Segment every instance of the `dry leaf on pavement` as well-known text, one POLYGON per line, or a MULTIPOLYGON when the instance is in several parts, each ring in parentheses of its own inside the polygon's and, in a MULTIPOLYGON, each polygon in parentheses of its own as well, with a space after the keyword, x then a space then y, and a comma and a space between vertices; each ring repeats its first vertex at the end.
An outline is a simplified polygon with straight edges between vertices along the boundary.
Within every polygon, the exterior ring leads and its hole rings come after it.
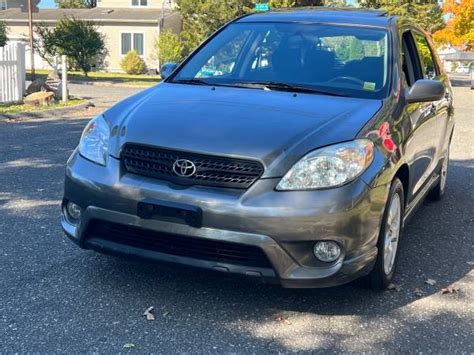
POLYGON ((397 284, 392 283, 388 285, 387 289, 390 290, 396 290, 397 292, 401 291, 402 287, 401 286, 397 284))
POLYGON ((133 343, 127 343, 123 345, 123 349, 130 350, 136 347, 135 346, 133 343))
POLYGON ((415 296, 420 297, 422 297, 424 294, 425 293, 421 290, 417 288, 417 289, 414 290, 414 292, 415 296))
POLYGON ((459 293, 460 289, 461 288, 455 287, 446 287, 448 288, 444 288, 441 290, 441 294, 455 294, 459 293))
POLYGON ((436 284, 436 281, 432 279, 428 279, 424 282, 427 284, 432 286, 436 284))
POLYGON ((290 325, 292 323, 287 319, 289 318, 283 315, 278 315, 274 317, 274 320, 277 322, 279 322, 290 325))
POLYGON ((155 320, 155 315, 153 314, 154 308, 152 305, 151 307, 147 308, 144 313, 143 316, 145 316, 146 320, 151 321, 155 320))

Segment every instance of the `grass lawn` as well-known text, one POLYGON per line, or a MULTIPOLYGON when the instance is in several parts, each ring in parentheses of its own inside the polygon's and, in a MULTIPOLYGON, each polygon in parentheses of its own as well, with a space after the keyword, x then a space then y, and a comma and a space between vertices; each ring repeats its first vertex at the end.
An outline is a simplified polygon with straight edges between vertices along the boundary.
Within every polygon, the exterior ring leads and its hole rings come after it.
MULTIPOLYGON (((158 75, 130 75, 122 73, 96 72, 90 72, 86 78, 82 72, 74 71, 69 71, 68 74, 68 79, 73 81, 96 82, 104 82, 137 86, 151 86, 159 82, 162 78, 158 75)), ((52 70, 36 70, 36 76, 38 77, 47 76, 52 70)), ((31 80, 31 75, 30 71, 27 71, 27 80, 31 80)))
POLYGON ((0 114, 13 114, 23 112, 38 112, 65 107, 69 107, 78 105, 86 102, 88 100, 74 98, 70 98, 67 103, 59 101, 46 106, 32 106, 21 104, 0 104, 0 114))

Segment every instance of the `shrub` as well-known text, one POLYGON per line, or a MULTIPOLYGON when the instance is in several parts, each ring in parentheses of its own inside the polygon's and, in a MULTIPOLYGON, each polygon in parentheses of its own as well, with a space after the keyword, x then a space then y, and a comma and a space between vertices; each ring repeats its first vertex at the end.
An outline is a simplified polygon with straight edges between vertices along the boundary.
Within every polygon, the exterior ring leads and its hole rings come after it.
POLYGON ((163 65, 164 63, 171 62, 179 63, 183 58, 182 51, 183 53, 183 46, 181 41, 178 35, 174 34, 171 30, 167 29, 160 36, 159 41, 157 44, 158 55, 160 64, 163 65))
POLYGON ((136 51, 133 50, 128 52, 121 62, 121 66, 122 70, 128 74, 136 75, 145 73, 146 67, 144 60, 138 55, 136 51))

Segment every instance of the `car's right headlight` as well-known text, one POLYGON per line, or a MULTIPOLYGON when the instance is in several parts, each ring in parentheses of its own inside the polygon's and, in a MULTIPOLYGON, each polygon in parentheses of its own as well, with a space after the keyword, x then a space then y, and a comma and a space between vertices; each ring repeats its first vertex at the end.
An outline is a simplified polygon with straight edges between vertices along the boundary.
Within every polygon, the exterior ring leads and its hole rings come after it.
POLYGON ((362 174, 369 166, 373 160, 374 146, 370 140, 364 139, 357 140, 325 147, 311 152, 305 156, 293 166, 281 180, 275 189, 280 191, 305 190, 331 188, 341 186, 353 180, 362 174))
POLYGON ((107 163, 110 134, 110 127, 103 115, 99 115, 90 121, 85 128, 82 134, 79 146, 79 152, 83 157, 96 163, 105 166, 107 163))

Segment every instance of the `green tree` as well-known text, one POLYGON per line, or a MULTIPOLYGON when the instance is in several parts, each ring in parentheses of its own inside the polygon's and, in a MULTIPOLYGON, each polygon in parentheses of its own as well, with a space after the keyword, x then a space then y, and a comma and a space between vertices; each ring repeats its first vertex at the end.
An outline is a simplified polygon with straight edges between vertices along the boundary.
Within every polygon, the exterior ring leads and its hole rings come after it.
POLYGON ((8 39, 7 36, 7 28, 6 24, 2 21, 0 21, 0 47, 2 47, 6 45, 8 39))
POLYGON ((57 48, 55 45, 54 28, 42 23, 35 25, 35 33, 33 46, 36 53, 52 67, 54 67, 54 57, 58 56, 57 48))
POLYGON ((161 65, 167 62, 174 62, 178 63, 182 61, 183 57, 183 46, 179 36, 168 29, 163 32, 160 36, 159 40, 156 44, 158 55, 159 61, 161 65))
POLYGON ((362 7, 386 10, 391 15, 397 15, 414 21, 428 32, 433 33, 443 28, 445 25, 442 12, 437 0, 360 0, 359 3, 362 7))
POLYGON ((77 19, 71 17, 59 20, 55 28, 49 28, 43 25, 36 26, 38 41, 38 45, 44 46, 40 54, 43 58, 51 58, 57 55, 66 55, 69 59, 74 69, 82 70, 86 76, 92 68, 94 64, 100 65, 104 59, 107 52, 105 48, 105 43, 104 36, 98 32, 95 25, 91 22, 77 19))
POLYGON ((67 9, 68 8, 91 8, 96 7, 96 0, 55 0, 56 6, 59 8, 67 9))
MULTIPOLYGON (((181 38, 183 45, 183 54, 186 55, 192 51, 211 34, 217 30, 226 23, 239 16, 250 13, 255 11, 255 4, 258 2, 266 2, 266 0, 177 0, 178 9, 183 17, 183 30, 181 34, 181 38)), ((268 0, 272 8, 277 8, 301 6, 314 6, 323 4, 323 0, 268 0)))

